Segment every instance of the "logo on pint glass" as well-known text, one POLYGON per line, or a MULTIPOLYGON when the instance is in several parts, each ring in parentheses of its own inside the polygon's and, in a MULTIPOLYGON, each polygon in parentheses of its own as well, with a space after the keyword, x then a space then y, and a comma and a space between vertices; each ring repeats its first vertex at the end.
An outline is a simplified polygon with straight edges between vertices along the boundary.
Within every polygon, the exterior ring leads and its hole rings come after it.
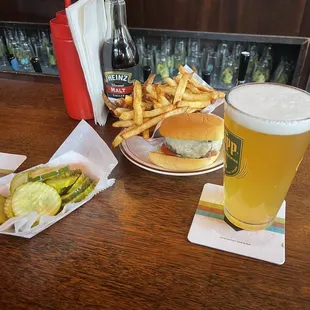
POLYGON ((243 143, 243 139, 235 135, 231 132, 225 127, 225 142, 224 140, 225 146, 225 174, 228 176, 236 176, 240 173, 242 156, 243 143))

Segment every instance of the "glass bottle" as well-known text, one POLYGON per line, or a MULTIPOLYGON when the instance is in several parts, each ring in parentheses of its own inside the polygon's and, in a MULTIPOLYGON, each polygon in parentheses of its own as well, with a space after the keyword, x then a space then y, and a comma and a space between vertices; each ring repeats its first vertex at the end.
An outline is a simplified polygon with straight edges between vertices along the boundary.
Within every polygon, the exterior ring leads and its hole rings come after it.
POLYGON ((270 64, 269 60, 267 58, 263 58, 258 64, 255 69, 253 73, 252 80, 252 82, 257 82, 261 83, 268 82, 270 78, 271 67, 270 64))
POLYGON ((237 82, 236 80, 236 85, 243 84, 245 83, 246 75, 246 73, 249 61, 250 55, 250 53, 246 51, 242 51, 241 54, 239 64, 237 82))
POLYGON ((232 87, 233 85, 234 68, 233 59, 231 56, 226 56, 228 57, 223 58, 223 63, 221 72, 220 77, 220 82, 221 88, 227 89, 228 88, 232 87))
POLYGON ((139 78, 140 69, 139 66, 139 55, 135 43, 130 34, 127 26, 126 9, 126 5, 124 0, 107 0, 109 10, 107 14, 109 14, 111 18, 111 31, 104 43, 103 48, 103 55, 102 68, 104 80, 104 88, 106 93, 110 100, 116 100, 132 93, 133 89, 134 80, 139 78))

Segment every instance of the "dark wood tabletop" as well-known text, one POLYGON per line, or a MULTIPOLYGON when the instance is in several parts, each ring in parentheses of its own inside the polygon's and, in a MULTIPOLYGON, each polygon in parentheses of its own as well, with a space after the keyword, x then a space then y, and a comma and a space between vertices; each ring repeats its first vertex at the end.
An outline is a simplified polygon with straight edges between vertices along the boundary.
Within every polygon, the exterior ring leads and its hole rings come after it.
MULTIPOLYGON (((116 148, 115 153, 119 163, 110 176, 117 180, 114 186, 96 196, 90 201, 62 220, 33 238, 29 239, 0 235, 0 310, 27 309, 160 309, 164 310, 191 309, 310 309, 310 177, 310 149, 306 154, 287 196, 286 239, 286 263, 280 266, 193 244, 186 239, 204 183, 222 184, 222 170, 201 176, 182 177, 163 176, 143 170, 131 163, 116 148)), ((79 122, 66 115, 60 84, 54 83, 0 79, 0 152, 24 154, 28 157, 18 172, 47 161, 79 122)), ((109 145, 118 130, 112 128, 110 119, 105 127, 99 127, 89 122, 109 145)))

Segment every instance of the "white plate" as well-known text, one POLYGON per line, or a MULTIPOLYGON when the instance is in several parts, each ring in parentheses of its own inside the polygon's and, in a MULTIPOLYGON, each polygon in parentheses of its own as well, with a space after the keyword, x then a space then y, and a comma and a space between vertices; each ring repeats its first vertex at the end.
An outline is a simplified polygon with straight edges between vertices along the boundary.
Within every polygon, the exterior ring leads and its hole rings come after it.
POLYGON ((141 137, 136 136, 122 142, 120 149, 126 158, 134 164, 143 169, 160 174, 174 176, 191 176, 204 174, 212 172, 217 170, 223 168, 223 153, 222 151, 216 161, 207 167, 202 169, 188 172, 178 172, 171 170, 167 170, 158 166, 154 165, 149 159, 148 155, 150 151, 158 151, 159 145, 163 142, 163 138, 150 139, 150 141, 146 141, 141 137))

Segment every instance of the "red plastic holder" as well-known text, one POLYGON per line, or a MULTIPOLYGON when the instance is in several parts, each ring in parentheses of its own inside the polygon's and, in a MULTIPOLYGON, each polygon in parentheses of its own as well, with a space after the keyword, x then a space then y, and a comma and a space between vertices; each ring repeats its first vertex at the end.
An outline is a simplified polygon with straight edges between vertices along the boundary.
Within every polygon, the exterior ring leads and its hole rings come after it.
POLYGON ((57 62, 57 67, 59 72, 66 108, 67 112, 70 117, 77 120, 83 119, 87 120, 94 119, 93 110, 84 75, 80 62, 72 37, 65 11, 63 10, 56 13, 56 17, 50 21, 51 32, 54 49, 57 62))

